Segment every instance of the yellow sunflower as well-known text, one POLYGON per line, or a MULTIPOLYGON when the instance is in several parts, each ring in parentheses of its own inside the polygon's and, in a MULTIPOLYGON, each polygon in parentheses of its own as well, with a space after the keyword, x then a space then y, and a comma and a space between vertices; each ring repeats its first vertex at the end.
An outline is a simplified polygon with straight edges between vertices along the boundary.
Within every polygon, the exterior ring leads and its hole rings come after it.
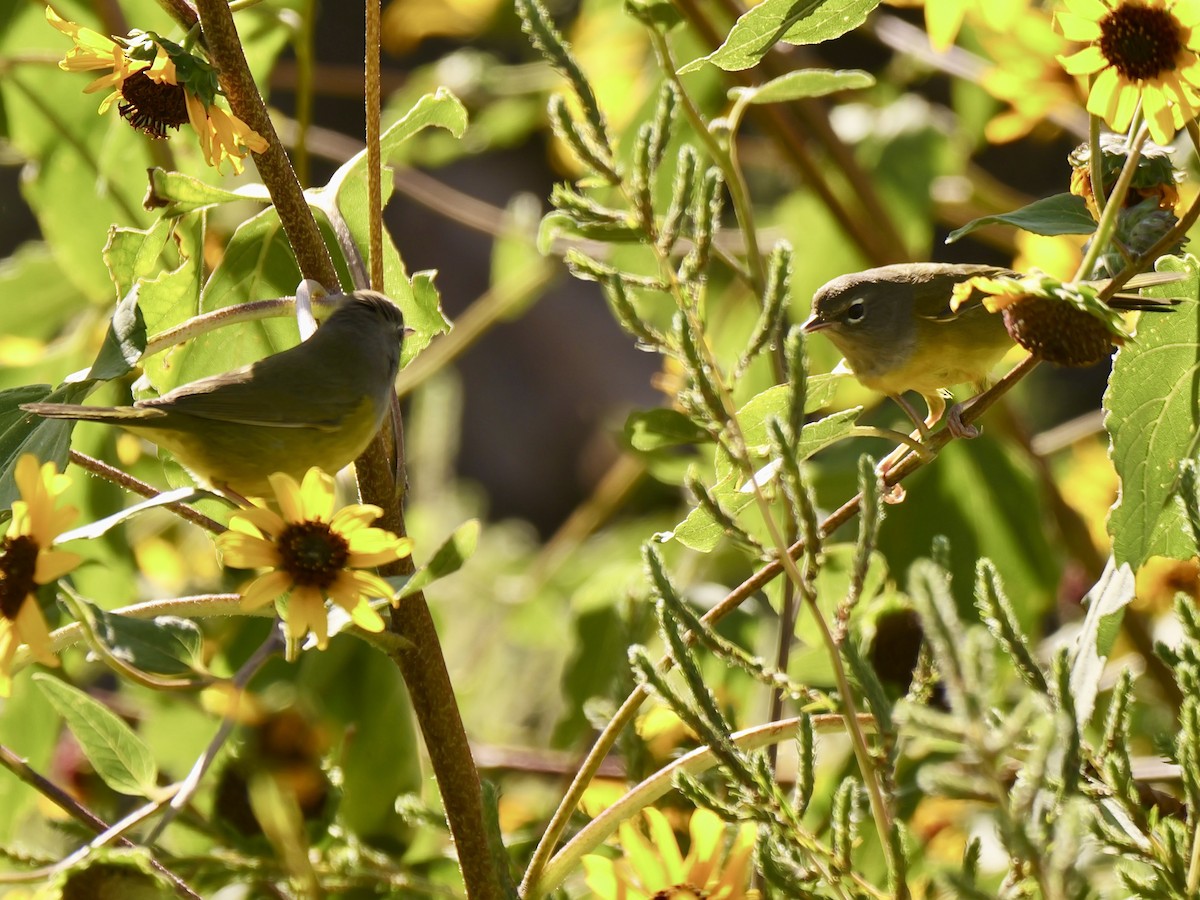
POLYGON ((685 858, 666 816, 654 807, 643 809, 647 832, 644 836, 630 821, 621 825, 618 834, 623 855, 614 860, 598 854, 583 857, 586 883, 596 897, 606 900, 757 900, 759 892, 747 889, 750 873, 750 862, 755 840, 755 827, 750 824, 739 825, 731 841, 727 841, 725 823, 711 810, 697 809, 691 816, 689 824, 690 846, 685 858))
POLYGON ((1155 142, 1168 144, 1185 122, 1195 117, 1200 104, 1200 4, 1197 0, 1064 0, 1068 9, 1055 15, 1064 37, 1090 45, 1073 54, 1058 57, 1065 70, 1074 75, 1095 75, 1086 104, 1089 112, 1104 119, 1114 131, 1127 131, 1139 106, 1155 142))
POLYGON ((328 644, 327 597, 347 612, 354 623, 368 632, 382 632, 385 623, 367 599, 393 596, 394 590, 381 576, 361 569, 383 565, 409 555, 412 541, 371 526, 382 513, 377 506, 352 504, 334 512, 333 478, 315 467, 308 471, 300 484, 284 473, 274 473, 269 479, 282 515, 260 505, 240 510, 231 516, 230 529, 216 539, 225 564, 237 568, 269 568, 240 588, 244 608, 253 609, 278 600, 290 639, 298 640, 311 630, 320 649, 328 644))
POLYGON ((25 642, 34 658, 48 666, 55 666, 58 662, 52 651, 48 628, 35 595, 38 586, 55 581, 77 566, 81 558, 74 553, 51 549, 54 539, 78 516, 78 510, 70 506, 56 507, 56 498, 69 486, 69 477, 58 473, 53 462, 40 466, 33 454, 23 454, 16 464, 14 476, 21 498, 12 504, 12 517, 0 546, 0 697, 8 696, 11 690, 11 672, 18 645, 25 642))
POLYGON ((168 130, 190 123, 195 130, 206 162, 219 170, 227 160, 236 174, 242 173, 245 154, 265 152, 269 143, 237 117, 217 104, 219 87, 215 71, 206 60, 152 32, 135 31, 125 38, 110 39, 90 29, 63 19, 47 6, 47 21, 76 44, 59 64, 66 71, 107 71, 84 89, 87 93, 110 87, 114 90, 100 103, 99 112, 104 114, 116 99, 120 114, 135 128, 155 138, 165 138, 168 130))

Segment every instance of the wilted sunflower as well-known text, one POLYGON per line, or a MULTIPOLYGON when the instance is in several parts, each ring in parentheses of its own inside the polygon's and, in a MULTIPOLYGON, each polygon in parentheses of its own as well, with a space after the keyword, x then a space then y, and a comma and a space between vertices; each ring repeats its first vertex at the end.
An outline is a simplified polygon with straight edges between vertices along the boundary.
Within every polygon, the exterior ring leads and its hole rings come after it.
POLYGON ((1139 104, 1154 142, 1168 144, 1185 122, 1195 117, 1200 104, 1200 6, 1193 0, 1065 0, 1067 11, 1056 13, 1056 20, 1065 38, 1090 44, 1072 55, 1058 57, 1067 72, 1076 75, 1095 75, 1087 100, 1087 111, 1104 119, 1115 132, 1128 130, 1139 104))
POLYGON ((58 473, 53 463, 40 464, 32 454, 23 454, 16 464, 14 476, 21 498, 12 504, 12 517, 0 546, 0 697, 8 696, 11 690, 11 672, 18 645, 25 642, 33 658, 46 665, 55 666, 58 662, 52 650, 48 629, 36 596, 37 587, 55 581, 77 566, 81 558, 74 553, 51 549, 54 539, 78 516, 78 511, 71 506, 56 507, 56 499, 69 485, 68 476, 58 473))
POLYGON ((379 566, 407 556, 412 542, 371 525, 381 516, 380 508, 369 505, 349 505, 334 512, 333 478, 315 467, 306 472, 301 484, 282 472, 269 477, 282 515, 261 506, 237 510, 231 517, 230 530, 216 538, 226 566, 270 569, 241 587, 242 605, 249 610, 277 600, 290 637, 296 641, 312 630, 319 648, 324 649, 328 642, 328 624, 325 603, 326 597, 345 610, 356 625, 369 632, 382 632, 385 623, 367 599, 393 596, 393 588, 379 576, 362 568, 379 566))
POLYGON ((72 39, 75 45, 59 64, 66 71, 103 71, 102 75, 84 89, 86 93, 113 88, 98 109, 102 114, 117 100, 120 114, 135 128, 155 138, 165 138, 168 130, 190 123, 196 131, 206 163, 219 169, 227 159, 236 174, 243 170, 242 160, 248 152, 263 153, 269 145, 266 140, 237 117, 218 105, 219 87, 214 68, 204 59, 153 32, 134 31, 124 38, 110 39, 90 29, 63 19, 47 6, 46 19, 55 28, 72 39))

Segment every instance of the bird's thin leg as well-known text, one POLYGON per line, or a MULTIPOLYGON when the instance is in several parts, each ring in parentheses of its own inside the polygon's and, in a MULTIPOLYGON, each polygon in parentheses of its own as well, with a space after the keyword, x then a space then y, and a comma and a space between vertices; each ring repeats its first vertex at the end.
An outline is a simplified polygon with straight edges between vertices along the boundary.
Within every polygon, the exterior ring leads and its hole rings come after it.
MULTIPOLYGON (((980 429, 972 425, 967 424, 962 421, 962 415, 966 407, 974 398, 973 397, 966 401, 954 404, 946 413, 946 427, 955 438, 966 439, 974 439, 980 435, 980 429)), ((980 382, 975 385, 977 395, 987 390, 990 385, 986 382, 980 382)))
MULTIPOLYGON (((913 405, 900 394, 889 395, 905 412, 916 426, 916 430, 910 436, 915 440, 921 441, 929 437, 933 425, 939 421, 945 409, 945 401, 939 393, 924 397, 929 408, 929 413, 927 417, 922 418, 913 405)), ((911 448, 901 444, 877 465, 876 470, 880 476, 884 476, 907 455, 911 448)), ((903 501, 905 493, 901 485, 897 484, 892 486, 884 496, 884 501, 890 504, 896 504, 903 501)))

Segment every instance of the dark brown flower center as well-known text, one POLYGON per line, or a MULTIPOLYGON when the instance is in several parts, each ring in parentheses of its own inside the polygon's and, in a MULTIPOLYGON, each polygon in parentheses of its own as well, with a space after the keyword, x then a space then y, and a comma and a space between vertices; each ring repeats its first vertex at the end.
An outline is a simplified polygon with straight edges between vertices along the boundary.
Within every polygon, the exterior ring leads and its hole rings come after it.
POLYGON ((155 82, 141 70, 124 79, 120 92, 125 101, 118 104, 119 113, 129 121, 132 126, 156 138, 165 138, 168 126, 176 129, 189 121, 184 88, 177 84, 155 82))
POLYGON ((0 615, 11 621, 15 620, 25 599, 37 587, 34 578, 39 547, 33 537, 26 535, 4 537, 0 545, 0 615))
POLYGON ((1185 48, 1183 28, 1173 14, 1167 9, 1126 2, 1110 13, 1100 22, 1101 32, 1099 47, 1103 56, 1117 71, 1120 76, 1130 82, 1153 79, 1175 68, 1179 55, 1185 48))
POLYGON ((282 558, 281 568, 290 575, 296 585, 315 587, 325 591, 334 581, 349 557, 349 546, 344 537, 331 529, 327 523, 316 521, 307 521, 299 523, 290 523, 279 536, 277 545, 282 558))

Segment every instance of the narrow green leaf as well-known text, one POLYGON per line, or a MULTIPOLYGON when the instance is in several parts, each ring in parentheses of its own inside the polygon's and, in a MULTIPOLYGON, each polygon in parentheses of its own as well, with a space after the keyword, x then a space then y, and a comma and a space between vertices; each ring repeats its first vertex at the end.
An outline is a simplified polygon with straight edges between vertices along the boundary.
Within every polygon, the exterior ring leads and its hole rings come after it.
POLYGON ((480 531, 480 521, 472 518, 459 527, 438 549, 428 563, 412 575, 398 591, 395 599, 402 599, 424 589, 430 584, 459 570, 464 563, 472 556, 476 548, 480 531))
POLYGON ((1183 260, 1168 258, 1160 261, 1160 270, 1188 272, 1188 280, 1144 289, 1146 296, 1176 296, 1193 298, 1168 315, 1140 316, 1136 337, 1118 351, 1104 402, 1107 429, 1111 439, 1111 457, 1121 483, 1120 496, 1110 515, 1108 526, 1116 561, 1136 568, 1151 554, 1180 559, 1192 558, 1196 551, 1185 511, 1178 494, 1180 460, 1196 457, 1200 423, 1200 322, 1200 281, 1197 258, 1190 254, 1183 260))
POLYGON ((707 61, 726 71, 739 71, 756 65, 779 40, 796 45, 813 44, 833 39, 861 25, 869 14, 878 4, 880 0, 765 0, 744 14, 737 20, 723 44, 710 54, 679 69, 680 74, 697 70, 707 61))
POLYGON ((839 91, 868 88, 875 84, 875 78, 867 72, 858 70, 803 69, 785 74, 760 86, 747 88, 734 88, 730 93, 732 98, 755 104, 762 104, 791 101, 797 99, 822 96, 839 91))
POLYGON ((149 797, 156 793, 157 768, 148 748, 126 723, 100 703, 81 691, 50 675, 38 672, 33 679, 48 701, 63 718, 86 756, 104 782, 114 790, 127 795, 149 797))
POLYGON ((228 191, 185 174, 156 167, 149 171, 150 183, 149 192, 145 202, 149 206, 162 209, 164 218, 173 218, 189 212, 239 200, 255 200, 270 203, 270 195, 263 184, 254 183, 245 185, 234 191, 228 191))
POLYGON ((1069 234, 1090 234, 1096 230, 1096 223, 1082 198, 1073 194, 1065 193, 1038 200, 1014 212, 978 218, 951 232, 946 239, 947 244, 952 243, 980 228, 996 224, 1007 224, 1038 235, 1049 236, 1069 234))
POLYGON ((709 435, 684 414, 676 410, 663 408, 635 411, 627 419, 624 431, 626 439, 633 450, 649 452, 669 447, 693 444, 710 441, 709 435))

